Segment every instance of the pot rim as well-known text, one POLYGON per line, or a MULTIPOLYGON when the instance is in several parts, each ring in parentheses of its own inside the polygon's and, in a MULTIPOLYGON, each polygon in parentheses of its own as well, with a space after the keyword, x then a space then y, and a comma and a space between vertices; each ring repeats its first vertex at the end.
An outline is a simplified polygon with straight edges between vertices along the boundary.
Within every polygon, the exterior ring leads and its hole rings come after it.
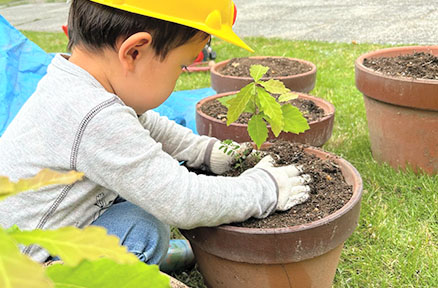
POLYGON ((232 226, 227 224, 216 227, 217 229, 235 233, 250 234, 282 234, 299 232, 300 231, 314 229, 332 222, 346 214, 361 201, 363 190, 363 182, 360 174, 354 166, 346 160, 334 154, 315 147, 308 147, 304 150, 312 153, 319 154, 318 157, 325 155, 333 161, 337 163, 342 163, 346 168, 352 172, 356 181, 352 184, 353 188, 353 194, 349 201, 340 209, 329 215, 321 219, 307 223, 283 228, 252 228, 232 226))
MULTIPOLYGON (((251 56, 249 57, 236 57, 239 58, 249 58, 253 59, 274 58, 283 58, 303 63, 311 67, 311 70, 306 72, 294 75, 285 76, 271 77, 263 77, 259 80, 279 79, 277 80, 291 79, 305 76, 315 74, 317 69, 315 64, 309 61, 302 59, 283 56, 251 56)), ((254 80, 250 77, 234 76, 226 75, 222 74, 217 71, 218 68, 225 65, 232 59, 228 59, 217 63, 210 68, 210 73, 215 74, 219 77, 234 79, 248 80, 250 81, 254 80)))
POLYGON ((393 47, 374 50, 361 55, 356 59, 355 64, 356 68, 362 71, 362 72, 371 74, 380 77, 393 80, 394 81, 410 82, 417 83, 438 84, 438 80, 430 79, 421 79, 409 77, 397 77, 384 74, 376 71, 363 65, 363 60, 366 58, 391 57, 386 54, 393 52, 402 52, 398 55, 408 54, 414 52, 423 52, 427 51, 438 50, 438 45, 431 45, 429 46, 411 46, 393 47), (406 51, 408 53, 402 53, 406 51))
POLYGON ((386 48, 366 53, 357 58, 355 64, 355 79, 356 87, 363 95, 380 101, 386 103, 416 109, 434 111, 438 111, 438 80, 430 79, 418 79, 403 77, 390 76, 366 67, 363 64, 364 58, 389 57, 410 54, 414 52, 427 52, 437 56, 438 54, 438 46, 406 46, 400 47, 386 48))
MULTIPOLYGON (((309 125, 327 120, 327 119, 332 118, 335 113, 335 108, 333 104, 326 100, 315 96, 310 95, 300 92, 292 92, 299 95, 300 97, 311 100, 314 102, 321 102, 325 104, 328 108, 328 113, 322 117, 316 120, 308 122, 309 125)), ((201 116, 213 122, 218 123, 227 124, 205 113, 199 108, 205 103, 211 101, 215 99, 238 93, 240 91, 229 91, 231 92, 226 92, 209 96, 199 101, 196 105, 196 112, 201 116)), ((232 123, 228 126, 247 127, 249 124, 232 123)), ((267 126, 270 127, 270 125, 267 126)), ((317 104, 319 103, 314 103, 317 104)))

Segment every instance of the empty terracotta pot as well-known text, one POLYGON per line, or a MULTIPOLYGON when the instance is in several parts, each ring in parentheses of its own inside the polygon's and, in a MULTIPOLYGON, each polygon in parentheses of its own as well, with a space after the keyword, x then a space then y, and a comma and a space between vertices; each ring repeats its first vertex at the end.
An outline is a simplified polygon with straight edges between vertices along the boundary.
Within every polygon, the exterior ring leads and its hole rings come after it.
POLYGON ((332 154, 311 148, 305 150, 323 159, 329 158, 339 165, 347 183, 353 186, 353 195, 343 208, 320 220, 305 224, 284 228, 274 228, 264 229, 239 227, 227 225, 216 227, 203 227, 190 230, 182 230, 183 235, 190 241, 193 249, 201 272, 208 287, 213 288, 276 288, 282 287, 303 288, 330 288, 332 284, 340 257, 343 244, 356 228, 358 222, 362 192, 362 181, 358 172, 349 162, 332 154))
POLYGON ((404 169, 409 166, 416 172, 424 171, 429 174, 438 174, 438 80, 414 79, 388 76, 364 66, 363 62, 365 58, 392 57, 420 52, 426 52, 438 56, 438 46, 411 46, 382 49, 361 55, 355 62, 356 84, 357 89, 363 93, 367 116, 370 139, 373 156, 376 160, 387 163, 397 169, 404 169))
MULTIPOLYGON (((239 91, 234 91, 215 95, 207 97, 198 102, 196 106, 196 122, 197 132, 201 135, 207 135, 222 140, 230 139, 240 143, 251 141, 250 137, 247 130, 248 124, 231 123, 228 127, 226 123, 208 115, 201 111, 200 107, 206 102, 222 97, 235 94, 239 91)), ((328 141, 332 134, 335 111, 335 107, 328 101, 312 96, 305 94, 299 93, 299 98, 311 100, 319 107, 323 109, 325 116, 318 120, 309 122, 310 129, 302 133, 297 134, 286 132, 281 132, 277 138, 293 142, 307 144, 313 146, 319 147, 328 141)), ((268 140, 276 138, 269 128, 268 140)))
MULTIPOLYGON (((293 91, 307 93, 315 87, 317 67, 311 62, 300 59, 286 57, 272 56, 253 56, 255 57, 248 57, 252 59, 273 58, 285 58, 299 62, 308 65, 312 69, 310 71, 296 75, 275 77, 269 78, 263 77, 261 80, 265 81, 270 79, 274 79, 282 81, 286 87, 293 91)), ((211 87, 218 93, 240 90, 242 88, 254 80, 250 77, 246 77, 230 76, 221 74, 220 71, 230 60, 226 60, 218 63, 211 67, 210 73, 211 79, 211 87)))

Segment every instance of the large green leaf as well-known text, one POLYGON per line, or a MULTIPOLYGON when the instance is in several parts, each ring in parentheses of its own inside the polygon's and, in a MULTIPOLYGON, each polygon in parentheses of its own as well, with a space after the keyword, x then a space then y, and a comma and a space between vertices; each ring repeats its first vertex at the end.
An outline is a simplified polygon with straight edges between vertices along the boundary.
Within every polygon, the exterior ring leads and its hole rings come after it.
POLYGON ((243 112, 251 113, 252 114, 256 113, 256 109, 257 109, 255 102, 252 97, 248 102, 243 112))
POLYGON ((5 288, 26 288, 30 287, 35 288, 47 288, 54 287, 53 283, 46 275, 43 266, 33 261, 29 258, 21 253, 13 239, 0 228, 0 287, 5 288))
POLYGON ((43 169, 35 176, 31 178, 21 179, 15 183, 10 181, 8 177, 0 176, 0 201, 8 197, 21 192, 29 190, 36 190, 42 187, 50 185, 58 184, 62 184, 66 185, 71 184, 83 178, 83 174, 75 171, 71 171, 67 173, 61 173, 48 169, 43 169))
POLYGON ((255 82, 259 81, 263 76, 269 69, 270 68, 262 65, 252 65, 250 68, 250 74, 252 78, 253 78, 255 82))
POLYGON ((253 115, 249 121, 248 124, 248 131, 249 135, 251 138, 256 144, 258 148, 266 141, 268 135, 268 131, 267 126, 263 119, 262 115, 253 115))
POLYGON ((297 133, 295 134, 301 133, 309 129, 310 128, 307 121, 297 107, 295 107, 290 104, 286 104, 282 106, 283 115, 284 119, 284 126, 283 130, 287 132, 297 133))
POLYGON ((277 137, 283 128, 284 123, 283 122, 283 116, 281 106, 278 102, 276 102, 275 98, 272 96, 261 87, 257 87, 257 96, 259 100, 260 106, 260 110, 268 117, 270 125, 271 123, 271 128, 275 136, 277 137))
POLYGON ((267 91, 273 94, 284 94, 290 92, 290 89, 286 88, 283 82, 273 79, 271 79, 267 81, 260 81, 259 84, 263 86, 267 91))
POLYGON ((111 287, 118 288, 166 288, 170 287, 170 278, 159 272, 158 266, 154 265, 148 265, 139 261, 133 264, 120 264, 108 259, 100 259, 93 261, 83 261, 77 266, 73 267, 57 264, 47 267, 47 274, 53 281, 57 288, 111 288, 111 287))
POLYGON ((241 89, 239 93, 238 93, 236 97, 228 101, 229 107, 227 115, 227 125, 229 125, 238 119, 241 114, 245 109, 249 101, 255 94, 255 85, 254 83, 250 83, 241 89))
POLYGON ((281 122, 281 126, 278 126, 278 123, 275 122, 266 115, 262 113, 259 114, 263 116, 263 117, 269 124, 271 129, 275 136, 276 138, 280 134, 283 129, 284 124, 285 123, 281 122))
POLYGON ((36 244, 48 250, 50 254, 58 256, 63 260, 66 265, 77 265, 82 259, 94 260, 103 257, 107 257, 121 263, 134 263, 138 261, 136 256, 127 252, 126 247, 119 245, 119 239, 115 236, 107 234, 104 228, 96 226, 90 226, 83 229, 79 229, 71 226, 57 229, 58 230, 47 230, 19 231, 11 231, 10 234, 16 241, 25 245, 36 244))

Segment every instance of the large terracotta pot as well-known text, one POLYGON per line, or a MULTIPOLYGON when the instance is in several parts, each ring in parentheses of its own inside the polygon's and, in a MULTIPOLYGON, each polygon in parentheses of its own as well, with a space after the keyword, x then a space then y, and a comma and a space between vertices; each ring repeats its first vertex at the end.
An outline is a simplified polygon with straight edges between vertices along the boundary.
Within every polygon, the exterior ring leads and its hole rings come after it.
MULTIPOLYGON (((253 56, 255 57, 248 57, 253 59, 272 58, 285 58, 303 63, 311 67, 311 70, 307 72, 295 75, 278 77, 268 78, 265 77, 260 80, 265 80, 274 79, 282 81, 286 87, 293 91, 307 93, 311 91, 315 87, 317 67, 311 62, 300 59, 286 57, 272 56, 253 56)), ((218 63, 211 67, 210 73, 211 81, 211 87, 218 93, 241 90, 240 89, 253 81, 253 79, 249 77, 243 77, 231 76, 220 74, 220 69, 226 65, 230 60, 226 60, 218 63)))
POLYGON ((183 235, 190 241, 200 270, 208 287, 213 288, 276 288, 282 287, 303 288, 326 288, 331 287, 340 257, 343 244, 356 228, 358 222, 362 192, 362 181, 358 172, 349 162, 332 154, 307 147, 307 151, 323 159, 329 158, 339 165, 347 183, 353 186, 353 196, 340 210, 322 219, 310 223, 284 228, 271 228, 267 229, 239 227, 224 225, 217 227, 203 227, 190 230, 182 230, 183 235))
MULTIPOLYGON (((276 138, 269 128, 268 141, 275 138, 294 142, 307 144, 313 146, 319 147, 328 141, 332 134, 335 111, 335 107, 329 102, 319 98, 305 94, 299 93, 299 98, 311 100, 318 106, 324 110, 325 116, 316 121, 312 121, 309 123, 310 129, 302 133, 298 134, 282 132, 276 138)), ((215 95, 207 97, 198 102, 196 106, 196 122, 197 132, 201 135, 207 135, 217 138, 221 140, 230 139, 240 143, 251 141, 250 137, 247 130, 248 124, 231 123, 228 127, 225 122, 221 121, 202 112, 200 108, 205 102, 229 95, 235 94, 239 91, 234 91, 215 95)))
POLYGON ((373 156, 376 160, 386 162, 395 168, 400 168, 404 169, 408 166, 412 167, 414 171, 418 172, 422 170, 427 173, 432 174, 438 173, 438 80, 431 80, 390 77, 363 66, 364 58, 391 57, 419 52, 427 52, 438 56, 438 46, 412 46, 410 47, 402 47, 382 49, 362 55, 356 60, 355 67, 357 89, 363 93, 367 116, 370 139, 373 156))

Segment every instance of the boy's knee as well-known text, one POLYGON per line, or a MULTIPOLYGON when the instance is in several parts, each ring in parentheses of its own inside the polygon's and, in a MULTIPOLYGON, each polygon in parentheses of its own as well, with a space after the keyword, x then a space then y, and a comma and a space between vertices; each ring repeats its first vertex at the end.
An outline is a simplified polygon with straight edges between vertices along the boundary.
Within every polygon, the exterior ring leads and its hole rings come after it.
POLYGON ((142 261, 149 264, 159 264, 166 254, 169 246, 170 234, 170 229, 169 225, 165 224, 149 213, 135 205, 126 201, 115 204, 111 207, 94 222, 93 225, 101 226, 106 228, 109 234, 116 235, 120 240, 120 244, 126 247, 128 251, 136 255, 142 261))
POLYGON ((169 247, 170 235, 170 227, 149 214, 147 218, 138 219, 134 229, 136 233, 135 233, 139 239, 137 239, 136 244, 130 249, 129 244, 127 249, 134 254, 143 262, 150 264, 159 264, 166 255, 169 247))

